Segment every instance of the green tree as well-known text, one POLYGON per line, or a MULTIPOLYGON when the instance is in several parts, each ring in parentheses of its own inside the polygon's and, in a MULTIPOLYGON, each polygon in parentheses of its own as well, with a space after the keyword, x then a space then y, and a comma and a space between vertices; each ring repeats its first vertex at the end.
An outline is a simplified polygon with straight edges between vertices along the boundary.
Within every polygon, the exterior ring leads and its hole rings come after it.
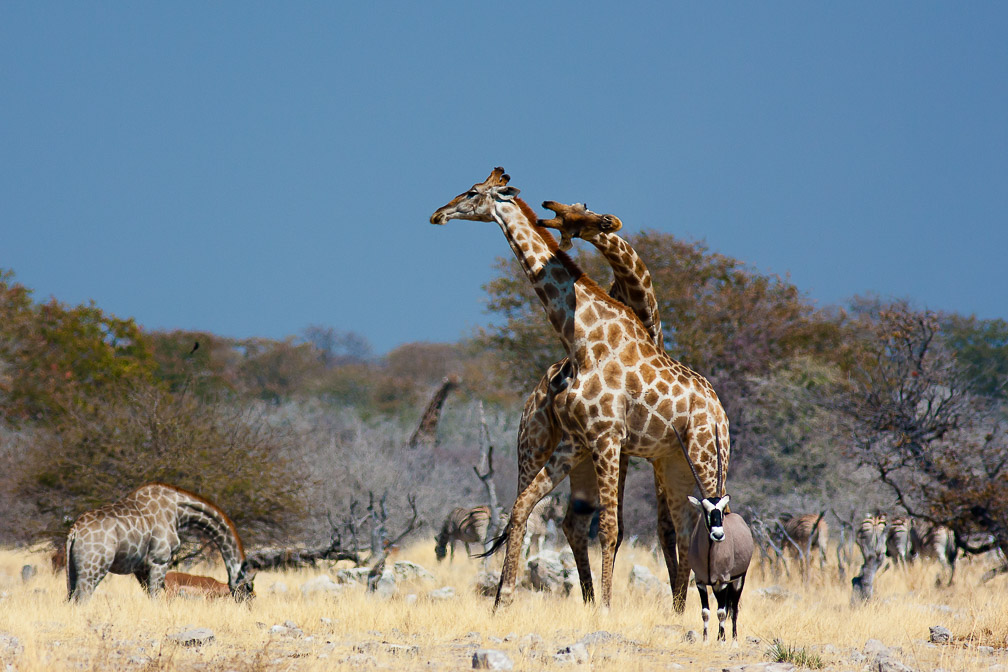
POLYGON ((1008 322, 1002 319, 980 320, 974 316, 966 317, 954 314, 944 316, 942 327, 948 346, 955 352, 957 361, 962 368, 963 375, 971 381, 972 388, 976 393, 993 399, 1008 400, 1008 322))
POLYGON ((121 319, 102 311, 92 303, 69 307, 53 299, 43 304, 32 304, 30 291, 13 281, 13 273, 0 273, 0 343, 0 361, 3 365, 2 411, 5 417, 13 421, 33 420, 50 422, 69 409, 86 404, 89 398, 107 386, 118 382, 150 380, 154 367, 154 363, 142 332, 132 319, 121 319))
POLYGON ((53 431, 41 435, 37 449, 20 481, 20 494, 35 504, 39 514, 28 533, 58 539, 65 534, 68 522, 85 510, 104 504, 147 482, 158 481, 186 488, 213 500, 234 520, 242 534, 254 540, 281 536, 305 508, 303 494, 309 485, 308 475, 289 456, 295 454, 295 438, 270 425, 252 408, 195 398, 192 394, 170 392, 150 382, 112 384, 93 395, 87 408, 69 408, 53 431))

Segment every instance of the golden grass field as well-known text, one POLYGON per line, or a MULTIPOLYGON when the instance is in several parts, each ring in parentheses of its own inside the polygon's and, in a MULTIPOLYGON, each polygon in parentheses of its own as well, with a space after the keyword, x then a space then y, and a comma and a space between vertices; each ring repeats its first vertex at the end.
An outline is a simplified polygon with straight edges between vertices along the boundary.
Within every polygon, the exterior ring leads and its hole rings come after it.
MULTIPOLYGON (((686 642, 685 632, 702 629, 698 596, 691 587, 685 614, 674 614, 670 598, 657 592, 639 593, 627 587, 632 565, 646 565, 657 577, 667 577, 664 567, 647 549, 624 546, 617 560, 613 604, 608 613, 582 604, 579 594, 564 597, 519 590, 513 605, 492 615, 490 598, 477 596, 472 587, 481 563, 457 553, 453 564, 435 562, 432 542, 423 541, 406 548, 395 559, 416 561, 435 574, 435 582, 401 586, 399 595, 384 599, 353 586, 337 595, 304 596, 299 587, 330 568, 284 573, 260 573, 255 582, 257 598, 249 604, 180 597, 150 601, 132 577, 109 575, 87 604, 68 604, 64 577, 49 570, 47 553, 14 549, 0 550, 0 671, 35 672, 58 670, 192 670, 216 672, 266 670, 471 670, 473 653, 482 647, 504 651, 518 670, 588 668, 555 661, 555 652, 601 630, 587 642, 593 670, 716 670, 764 661, 775 640, 818 657, 826 670, 863 670, 872 662, 859 654, 868 639, 880 639, 908 667, 919 670, 1008 670, 1008 578, 1003 575, 981 586, 979 578, 989 564, 961 560, 953 588, 936 588, 937 565, 917 563, 906 572, 890 570, 877 577, 874 603, 855 608, 850 605, 850 583, 838 581, 835 566, 825 574, 815 571, 808 582, 763 576, 754 561, 741 602, 738 645, 686 642), (216 639, 200 647, 185 647, 168 638, 188 625, 211 629, 216 639), (953 632, 953 644, 929 644, 929 626, 941 625, 953 632), (427 596, 430 590, 453 585, 456 597, 438 601, 427 596), (760 595, 758 589, 776 585, 789 593, 783 600, 760 595), (21 568, 28 563, 40 568, 36 576, 22 583, 21 568), (273 628, 290 620, 298 629, 273 628)), ((222 567, 195 570, 225 579, 222 567)))

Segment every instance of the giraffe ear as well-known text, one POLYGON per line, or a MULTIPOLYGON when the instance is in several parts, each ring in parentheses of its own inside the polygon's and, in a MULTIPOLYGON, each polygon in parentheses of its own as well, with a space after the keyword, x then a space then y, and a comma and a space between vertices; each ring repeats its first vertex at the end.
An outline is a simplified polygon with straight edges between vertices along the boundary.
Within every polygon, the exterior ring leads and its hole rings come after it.
POLYGON ((498 197, 502 200, 511 200, 518 195, 521 191, 517 188, 512 186, 504 186, 496 190, 498 197))

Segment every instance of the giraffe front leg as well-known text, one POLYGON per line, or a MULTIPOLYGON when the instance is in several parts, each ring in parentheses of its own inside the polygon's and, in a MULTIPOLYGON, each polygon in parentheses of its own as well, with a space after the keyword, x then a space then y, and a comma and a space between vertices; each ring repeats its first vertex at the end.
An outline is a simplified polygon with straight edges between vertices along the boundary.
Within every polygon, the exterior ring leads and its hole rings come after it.
POLYGON ((563 442, 557 449, 529 485, 517 496, 508 525, 505 558, 494 606, 495 609, 512 601, 519 568, 520 557, 528 518, 533 507, 567 477, 572 464, 576 459, 575 450, 569 442, 563 442))
POLYGON ((581 590, 584 602, 589 603, 595 601, 588 548, 589 535, 592 517, 598 508, 598 490, 595 478, 593 462, 587 460, 583 460, 570 471, 571 496, 562 525, 562 529, 574 556, 581 590))
POLYGON ((600 507, 599 539, 602 551, 602 602, 605 609, 609 608, 611 604, 612 589, 615 555, 619 533, 619 517, 618 513, 619 493, 619 469, 620 459, 619 442, 613 437, 602 437, 593 453, 593 459, 599 492, 600 507))

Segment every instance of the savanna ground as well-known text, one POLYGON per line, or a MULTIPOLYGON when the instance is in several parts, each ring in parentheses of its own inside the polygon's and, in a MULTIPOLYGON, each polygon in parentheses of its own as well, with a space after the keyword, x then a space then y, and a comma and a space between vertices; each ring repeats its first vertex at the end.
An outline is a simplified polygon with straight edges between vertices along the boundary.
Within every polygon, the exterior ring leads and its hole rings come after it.
MULTIPOLYGON (((472 587, 481 563, 457 554, 453 564, 435 562, 432 543, 424 540, 402 550, 395 559, 416 561, 434 574, 435 581, 400 586, 396 597, 382 598, 354 585, 334 594, 303 595, 301 587, 332 568, 259 574, 255 583, 257 598, 249 604, 181 597, 150 601, 132 577, 108 576, 87 604, 68 604, 64 576, 49 571, 47 554, 20 549, 0 550, 0 664, 6 671, 29 672, 56 670, 197 670, 202 671, 403 669, 408 670, 471 670, 473 653, 482 648, 502 650, 520 671, 571 667, 554 658, 559 649, 584 641, 594 670, 717 670, 766 661, 775 641, 829 670, 868 670, 873 658, 862 653, 868 640, 879 639, 903 665, 919 670, 1008 670, 1008 599, 1005 575, 981 585, 979 577, 990 565, 981 560, 961 561, 953 588, 936 588, 937 564, 918 563, 906 572, 889 570, 877 578, 875 599, 867 606, 851 607, 849 579, 841 584, 835 566, 821 573, 815 570, 809 580, 764 575, 754 561, 742 601, 737 646, 687 641, 688 630, 701 631, 699 599, 691 587, 685 614, 675 614, 666 593, 633 591, 628 580, 633 565, 644 565, 658 577, 667 577, 663 563, 644 547, 623 547, 617 560, 613 605, 609 612, 583 605, 577 593, 566 597, 519 590, 513 605, 492 615, 490 598, 478 596, 472 587), (212 629, 215 638, 203 646, 182 646, 169 636, 192 626, 212 629), (929 626, 942 625, 952 632, 952 644, 929 644, 929 626), (456 596, 437 600, 428 593, 444 586, 454 586, 456 596), (39 573, 24 583, 21 575, 24 564, 36 565, 39 573), (784 590, 760 591, 775 586, 784 590)), ((222 567, 195 569, 224 579, 222 567)))

